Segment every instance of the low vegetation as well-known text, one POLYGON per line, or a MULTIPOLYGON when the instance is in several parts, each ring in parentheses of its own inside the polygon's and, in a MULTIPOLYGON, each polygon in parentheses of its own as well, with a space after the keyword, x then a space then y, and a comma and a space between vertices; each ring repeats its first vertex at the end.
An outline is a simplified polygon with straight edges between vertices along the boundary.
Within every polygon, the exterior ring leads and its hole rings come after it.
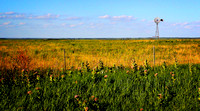
POLYGON ((1 70, 0 91, 0 108, 4 110, 86 110, 141 110, 200 110, 200 64, 191 64, 179 65, 178 63, 168 66, 164 65, 151 68, 146 60, 143 66, 138 66, 134 60, 130 69, 122 66, 105 67, 101 60, 94 69, 89 69, 89 63, 83 63, 82 66, 77 69, 65 70, 61 71, 57 70, 47 69, 39 70, 41 69, 33 70, 24 69, 20 70, 1 70))
POLYGON ((147 110, 200 110, 200 43, 199 39, 173 39, 169 40, 161 40, 157 41, 153 40, 0 40, 0 106, 1 110, 83 110, 87 111, 94 110, 98 110, 102 111, 106 110, 110 111, 115 110, 134 110, 138 111, 147 110), (153 46, 155 46, 156 60, 156 64, 153 66, 153 46), (64 49, 65 51, 65 57, 66 61, 64 61, 64 49))

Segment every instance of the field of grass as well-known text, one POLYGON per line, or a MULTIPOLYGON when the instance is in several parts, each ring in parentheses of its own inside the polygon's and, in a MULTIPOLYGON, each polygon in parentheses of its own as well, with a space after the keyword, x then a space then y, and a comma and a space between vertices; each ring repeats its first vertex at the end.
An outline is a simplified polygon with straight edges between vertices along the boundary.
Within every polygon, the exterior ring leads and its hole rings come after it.
POLYGON ((151 67, 147 64, 139 67, 134 62, 132 68, 127 68, 119 66, 109 67, 104 67, 102 63, 100 63, 97 69, 89 69, 87 65, 82 66, 79 70, 56 71, 51 69, 35 70, 2 70, 1 73, 0 90, 0 106, 1 110, 83 110, 87 111, 94 110, 108 111, 119 110, 127 111, 128 110, 134 111, 151 110, 168 110, 166 111, 175 110, 191 110, 195 111, 200 110, 200 64, 192 64, 180 65, 176 64, 168 66, 164 65, 155 67, 151 67))
POLYGON ((161 65, 164 61, 168 64, 174 64, 176 58, 180 64, 191 63, 200 63, 200 39, 167 39, 165 40, 0 40, 0 61, 1 63, 0 67, 13 68, 13 64, 16 63, 15 58, 22 51, 26 51, 26 55, 30 58, 29 65, 29 69, 44 68, 53 68, 60 69, 64 67, 64 48, 66 52, 66 65, 67 69, 71 68, 72 66, 76 68, 80 67, 82 62, 88 61, 90 64, 91 69, 96 66, 100 60, 104 62, 105 66, 122 65, 128 67, 130 67, 131 60, 134 59, 141 66, 145 60, 148 60, 150 65, 153 66, 153 46, 155 46, 155 53, 156 65, 161 65))
POLYGON ((0 40, 0 106, 1 110, 76 110, 83 110, 87 111, 94 110, 107 111, 120 110, 126 111, 129 110, 133 111, 152 110, 200 110, 200 39, 171 39, 167 40, 0 40), (153 65, 153 46, 155 47, 156 61, 156 66, 153 65), (64 51, 65 49, 66 63, 66 70, 64 67, 64 51))

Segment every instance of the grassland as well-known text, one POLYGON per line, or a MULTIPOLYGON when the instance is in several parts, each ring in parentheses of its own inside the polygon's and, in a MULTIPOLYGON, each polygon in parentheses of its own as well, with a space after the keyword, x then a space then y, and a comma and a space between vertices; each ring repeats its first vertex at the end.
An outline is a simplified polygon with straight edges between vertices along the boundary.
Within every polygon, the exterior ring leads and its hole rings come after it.
POLYGON ((164 65, 152 68, 147 64, 138 68, 135 64, 133 68, 115 67, 105 67, 101 65, 97 68, 92 70, 87 68, 87 65, 78 70, 56 71, 51 69, 41 70, 11 70, 1 71, 1 77, 5 77, 0 81, 0 106, 1 110, 82 110, 89 111, 94 110, 107 111, 120 110, 125 111, 129 110, 133 111, 150 110, 154 110, 158 111, 163 110, 169 111, 174 110, 191 110, 196 111, 200 110, 200 64, 192 65, 193 64, 180 65, 177 64, 168 66, 164 65))
POLYGON ((168 40, 0 40, 0 106, 1 110, 86 110, 84 111, 97 110, 104 111, 121 110, 125 111, 129 110, 134 111, 151 110, 155 111, 166 110, 200 110, 200 39, 172 39, 168 40), (155 47, 156 61, 156 66, 153 65, 153 46, 155 47), (66 63, 66 69, 64 69, 64 51, 65 49, 66 63))
POLYGON ((72 66, 76 68, 80 67, 82 62, 88 61, 90 63, 90 67, 93 68, 101 60, 106 66, 121 65, 128 67, 130 67, 131 61, 133 58, 141 66, 145 60, 148 60, 150 65, 153 66, 153 46, 155 46, 156 61, 156 65, 161 65, 164 61, 168 64, 174 64, 176 58, 180 64, 191 63, 200 63, 200 39, 170 39, 168 40, 0 40, 0 57, 1 67, 12 68, 14 63, 13 59, 18 55, 20 51, 26 51, 26 55, 31 59, 29 68, 33 69, 40 68, 53 68, 60 69, 64 67, 64 56, 63 52, 64 48, 66 52, 66 66, 69 70, 72 66))

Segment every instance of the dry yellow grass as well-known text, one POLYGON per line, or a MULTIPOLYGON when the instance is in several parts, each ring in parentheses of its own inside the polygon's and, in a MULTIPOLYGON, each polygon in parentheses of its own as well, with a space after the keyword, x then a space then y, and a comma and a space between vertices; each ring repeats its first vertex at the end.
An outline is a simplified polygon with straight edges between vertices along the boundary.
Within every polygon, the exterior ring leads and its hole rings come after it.
POLYGON ((0 56, 1 68, 13 68, 13 59, 18 54, 17 51, 27 51, 27 55, 31 58, 31 63, 30 69, 41 68, 53 68, 60 69, 64 67, 64 63, 63 58, 64 58, 63 51, 64 48, 66 51, 66 67, 70 69, 73 65, 76 68, 81 66, 81 63, 88 61, 90 64, 91 69, 97 65, 98 65, 99 60, 103 61, 104 65, 108 66, 119 65, 123 65, 127 67, 131 67, 131 60, 135 58, 137 65, 142 65, 146 59, 148 60, 150 65, 153 65, 153 46, 155 46, 156 61, 156 65, 161 65, 164 61, 168 64, 174 64, 176 58, 180 64, 184 64, 189 62, 192 63, 200 63, 200 39, 170 39, 168 40, 0 40, 0 56))

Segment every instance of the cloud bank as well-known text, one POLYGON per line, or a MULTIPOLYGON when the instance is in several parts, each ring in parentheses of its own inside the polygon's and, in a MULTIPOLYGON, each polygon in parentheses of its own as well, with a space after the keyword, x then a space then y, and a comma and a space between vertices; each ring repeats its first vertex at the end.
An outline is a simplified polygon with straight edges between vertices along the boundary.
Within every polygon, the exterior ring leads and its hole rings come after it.
POLYGON ((104 19, 117 20, 122 20, 127 21, 136 20, 136 18, 132 16, 123 15, 117 16, 103 15, 104 16, 99 16, 100 19, 104 19))

